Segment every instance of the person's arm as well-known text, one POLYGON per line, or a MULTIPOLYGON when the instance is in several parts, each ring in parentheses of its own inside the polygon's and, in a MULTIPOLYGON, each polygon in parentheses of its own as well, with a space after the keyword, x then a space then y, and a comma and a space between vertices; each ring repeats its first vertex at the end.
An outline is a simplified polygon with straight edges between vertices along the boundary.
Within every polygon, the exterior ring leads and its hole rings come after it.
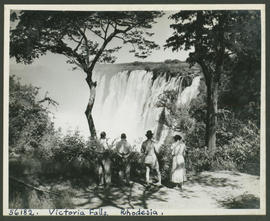
POLYGON ((183 157, 185 154, 185 144, 183 143, 182 142, 179 146, 177 153, 177 154, 181 154, 183 157))
POLYGON ((154 147, 154 152, 156 156, 158 156, 158 152, 156 148, 156 145, 154 144, 153 143, 154 147))
POLYGON ((174 152, 174 156, 176 156, 180 154, 183 154, 183 148, 182 144, 177 144, 176 146, 175 144, 174 152))
POLYGON ((145 145, 143 141, 141 148, 141 153, 145 154, 145 145))
POLYGON ((172 152, 171 151, 172 156, 175 156, 175 144, 172 144, 171 148, 172 152))
POLYGON ((108 142, 108 139, 106 139, 105 142, 105 150, 107 150, 111 149, 108 142))
POLYGON ((115 150, 117 155, 121 157, 123 156, 119 153, 119 144, 117 142, 116 145, 115 150))
POLYGON ((186 146, 187 145, 183 144, 183 155, 185 158, 186 154, 186 146))
POLYGON ((128 152, 126 153, 125 153, 124 157, 127 158, 129 157, 132 151, 131 152, 132 148, 130 144, 127 144, 127 148, 128 152))

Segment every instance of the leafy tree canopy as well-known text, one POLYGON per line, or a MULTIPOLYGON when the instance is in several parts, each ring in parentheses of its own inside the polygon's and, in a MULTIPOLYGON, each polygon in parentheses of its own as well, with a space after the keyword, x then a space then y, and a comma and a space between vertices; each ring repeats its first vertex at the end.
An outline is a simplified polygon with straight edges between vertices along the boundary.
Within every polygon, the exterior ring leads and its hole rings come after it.
POLYGON ((173 36, 167 40, 167 47, 172 47, 173 50, 192 50, 188 60, 191 64, 198 63, 209 72, 214 73, 222 60, 225 61, 236 57, 247 56, 260 57, 260 11, 245 11, 227 10, 229 11, 217 10, 213 11, 210 10, 206 11, 181 11, 171 16, 176 22, 170 26, 175 30, 173 36))
POLYGON ((155 18, 162 16, 163 12, 147 11, 124 11, 118 12, 102 11, 98 12, 88 11, 82 11, 78 12, 72 11, 22 11, 11 13, 11 20, 14 21, 18 19, 18 23, 15 29, 11 30, 11 37, 10 56, 15 57, 17 62, 23 62, 27 64, 31 63, 36 58, 47 53, 49 51, 53 53, 63 54, 68 58, 67 62, 80 67, 86 72, 92 71, 96 62, 114 62, 116 58, 112 53, 119 50, 121 46, 110 48, 106 48, 107 44, 113 39, 121 39, 124 44, 130 43, 133 48, 131 51, 138 57, 144 58, 150 54, 151 50, 158 47, 155 43, 147 38, 154 34, 147 31, 155 22, 155 18))

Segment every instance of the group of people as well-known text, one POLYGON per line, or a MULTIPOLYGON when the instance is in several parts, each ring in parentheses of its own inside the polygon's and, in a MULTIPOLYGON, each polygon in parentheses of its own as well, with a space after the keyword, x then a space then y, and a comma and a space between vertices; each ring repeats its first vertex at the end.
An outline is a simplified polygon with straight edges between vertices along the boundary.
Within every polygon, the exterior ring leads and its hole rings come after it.
MULTIPOLYGON (((177 186, 182 190, 182 186, 184 181, 186 181, 185 161, 184 159, 185 151, 186 147, 180 135, 174 135, 174 141, 171 147, 172 157, 171 182, 177 186)), ((147 139, 142 143, 141 148, 141 153, 143 154, 143 158, 144 164, 146 168, 145 180, 147 185, 151 184, 150 183, 150 171, 154 169, 157 174, 158 180, 157 185, 161 185, 161 176, 157 154, 156 144, 153 138, 153 134, 151 130, 148 130, 145 135, 147 139)), ((121 136, 121 140, 116 143, 115 147, 115 151, 118 157, 117 162, 119 165, 119 169, 118 173, 121 180, 125 180, 128 185, 130 184, 130 172, 131 166, 129 157, 132 151, 131 145, 128 143, 126 134, 122 132, 121 136)), ((106 133, 102 132, 95 151, 102 154, 102 156, 99 160, 98 165, 98 176, 99 184, 103 185, 107 185, 111 183, 111 166, 112 162, 109 155, 103 154, 109 147, 106 137, 106 133)))

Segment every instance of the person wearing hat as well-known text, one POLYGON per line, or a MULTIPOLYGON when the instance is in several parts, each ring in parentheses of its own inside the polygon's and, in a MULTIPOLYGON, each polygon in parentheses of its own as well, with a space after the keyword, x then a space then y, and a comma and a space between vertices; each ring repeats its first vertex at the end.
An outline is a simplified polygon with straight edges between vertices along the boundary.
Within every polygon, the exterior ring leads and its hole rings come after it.
POLYGON ((148 130, 145 135, 147 138, 142 144, 141 151, 144 155, 144 163, 146 167, 146 182, 148 186, 150 182, 150 170, 153 169, 157 172, 158 178, 158 185, 161 185, 161 174, 159 168, 159 164, 157 159, 155 147, 155 142, 151 139, 153 138, 153 134, 151 130, 148 130))
POLYGON ((174 138, 174 142, 171 147, 172 151, 172 155, 173 159, 172 161, 171 176, 171 181, 174 185, 175 183, 182 191, 182 186, 184 181, 186 181, 186 176, 185 163, 184 156, 186 147, 182 140, 182 137, 179 135, 175 135, 174 138))
POLYGON ((119 167, 120 167, 118 172, 121 179, 125 178, 127 184, 131 183, 130 182, 130 163, 128 159, 128 158, 131 153, 131 145, 127 142, 125 133, 122 133, 121 135, 121 139, 120 141, 116 143, 116 152, 119 157, 119 167))

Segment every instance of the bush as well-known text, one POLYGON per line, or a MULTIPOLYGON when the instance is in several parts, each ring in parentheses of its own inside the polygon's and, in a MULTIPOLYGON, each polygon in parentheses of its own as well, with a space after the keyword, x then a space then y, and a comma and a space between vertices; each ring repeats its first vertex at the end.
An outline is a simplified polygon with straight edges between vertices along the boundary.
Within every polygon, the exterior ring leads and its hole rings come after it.
POLYGON ((144 70, 147 72, 150 72, 151 70, 150 66, 146 65, 148 66, 145 66, 144 70))
POLYGON ((206 148, 194 148, 192 149, 187 151, 185 159, 186 159, 186 167, 187 171, 192 172, 200 172, 211 169, 211 160, 209 152, 206 148))
POLYGON ((232 161, 236 163, 238 169, 243 172, 246 172, 259 174, 260 162, 260 137, 259 130, 255 124, 250 121, 246 124, 242 124, 238 126, 240 126, 239 134, 233 138, 229 141, 229 144, 224 146, 224 149, 227 149, 228 154, 232 160, 232 161))
POLYGON ((130 156, 131 170, 131 179, 136 180, 134 181, 144 179, 145 171, 145 166, 143 160, 142 154, 138 152, 132 152, 130 156))
POLYGON ((172 161, 172 152, 170 146, 171 145, 162 145, 160 148, 158 155, 158 158, 160 169, 162 181, 165 183, 168 183, 170 180, 171 173, 172 161))
POLYGON ((187 164, 188 170, 199 172, 206 170, 236 170, 242 172, 254 174, 259 175, 260 167, 260 138, 259 131, 255 124, 249 122, 248 124, 238 123, 238 133, 228 140, 226 144, 222 146, 218 146, 214 152, 210 151, 205 148, 193 148, 189 150, 187 158, 188 162, 187 164))
POLYGON ((26 209, 30 208, 32 209, 51 208, 55 208, 54 205, 53 201, 51 196, 46 193, 41 192, 34 189, 29 186, 27 186, 13 179, 10 179, 9 182, 10 187, 9 194, 9 208, 22 208, 26 209))
POLYGON ((260 199, 257 197, 251 194, 247 194, 243 193, 245 194, 235 197, 232 198, 232 197, 222 201, 220 201, 220 204, 224 207, 228 209, 255 209, 253 208, 259 209, 260 207, 260 199))
POLYGON ((134 61, 132 64, 132 65, 137 66, 141 65, 142 64, 144 63, 139 61, 134 61))

